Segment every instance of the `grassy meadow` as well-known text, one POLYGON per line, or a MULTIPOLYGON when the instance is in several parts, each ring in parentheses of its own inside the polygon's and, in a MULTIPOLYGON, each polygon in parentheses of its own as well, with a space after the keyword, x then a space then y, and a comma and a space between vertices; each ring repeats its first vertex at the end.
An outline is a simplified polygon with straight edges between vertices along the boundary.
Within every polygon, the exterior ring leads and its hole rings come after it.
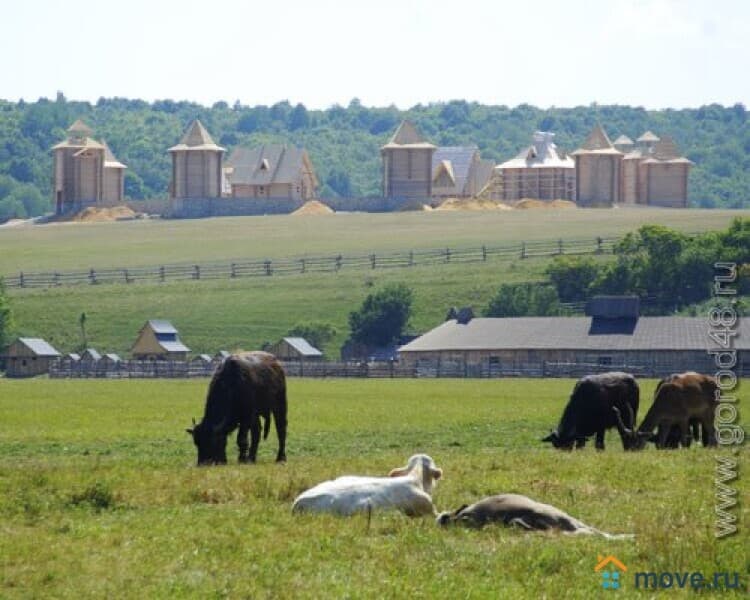
MULTIPOLYGON (((195 469, 195 449, 183 429, 202 412, 206 381, 66 381, 39 379, 24 381, 0 380, 0 597, 104 598, 220 597, 277 598, 598 598, 602 580, 593 570, 598 555, 614 554, 628 566, 621 594, 634 595, 632 575, 635 571, 737 571, 748 585, 748 506, 742 504, 740 534, 718 541, 713 537, 715 451, 695 447, 678 451, 624 453, 614 431, 608 434, 606 451, 557 452, 537 441, 556 423, 573 382, 569 380, 290 380, 289 463, 275 465, 275 432, 262 442, 257 465, 236 465, 231 447, 229 466, 195 469), (419 451, 430 454, 445 473, 433 497, 439 510, 455 508, 490 494, 514 491, 553 504, 603 531, 636 533, 635 540, 609 541, 599 538, 523 532, 491 526, 481 530, 440 530, 430 518, 412 519, 397 513, 374 513, 369 530, 365 517, 291 516, 291 502, 299 492, 322 480, 344 474, 384 474, 419 451)), ((655 382, 642 381, 642 397, 650 398, 655 382)), ((747 499, 747 477, 733 483, 747 499)), ((749 462, 746 446, 739 457, 741 470, 749 462)), ((672 589, 673 597, 687 597, 691 592, 672 589)))
MULTIPOLYGON (((441 322, 450 306, 472 305, 480 313, 502 283, 540 280, 550 258, 515 259, 492 257, 485 263, 450 264, 396 269, 344 269, 336 274, 315 273, 259 278, 65 287, 45 289, 8 290, 18 335, 43 337, 64 353, 81 346, 78 318, 85 311, 89 344, 103 351, 127 354, 141 325, 150 317, 172 320, 187 345, 196 353, 212 353, 220 349, 260 347, 264 342, 275 342, 297 323, 315 320, 331 323, 339 333, 323 350, 334 357, 348 334, 347 314, 358 307, 367 295, 385 283, 404 282, 415 290, 411 331, 423 332, 441 322)), ((536 239, 580 238, 623 234, 647 222, 663 223, 689 232, 722 227, 746 211, 667 210, 661 209, 555 210, 365 214, 338 214, 327 217, 281 216, 44 225, 0 228, 0 273, 109 266, 132 266, 179 262, 311 255, 445 247, 474 247, 536 239)))

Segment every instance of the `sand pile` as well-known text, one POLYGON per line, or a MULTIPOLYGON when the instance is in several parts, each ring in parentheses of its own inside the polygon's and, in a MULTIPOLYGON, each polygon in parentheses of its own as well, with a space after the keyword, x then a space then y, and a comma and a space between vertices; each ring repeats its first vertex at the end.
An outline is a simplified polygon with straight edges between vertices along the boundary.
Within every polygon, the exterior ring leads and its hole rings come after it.
POLYGON ((400 211, 430 211, 434 210, 433 207, 428 204, 425 204, 417 200, 412 200, 406 202, 397 209, 400 211))
POLYGON ((294 215, 321 215, 334 214, 335 211, 325 204, 317 200, 311 200, 306 202, 291 214, 294 215))
POLYGON ((539 209, 562 208, 575 208, 576 204, 572 201, 557 199, 550 201, 546 201, 534 199, 522 199, 513 206, 517 209, 539 209))
POLYGON ((127 206, 116 206, 114 207, 88 207, 77 213, 76 213, 65 219, 72 222, 107 222, 128 219, 134 219, 138 214, 127 206))
POLYGON ((448 198, 438 206, 435 210, 450 211, 469 211, 492 210, 496 210, 500 208, 499 203, 492 200, 480 198, 448 198))

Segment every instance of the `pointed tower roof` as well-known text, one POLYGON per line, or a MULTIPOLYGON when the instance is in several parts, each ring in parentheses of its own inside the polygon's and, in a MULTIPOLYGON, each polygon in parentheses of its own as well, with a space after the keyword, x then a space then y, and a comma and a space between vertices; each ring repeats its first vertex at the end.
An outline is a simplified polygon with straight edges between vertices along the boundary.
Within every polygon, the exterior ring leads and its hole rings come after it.
POLYGON ((650 131, 647 131, 643 134, 637 138, 637 142, 642 142, 653 143, 657 142, 661 139, 650 131))
POLYGON ((126 165, 117 160, 105 140, 102 140, 102 144, 104 148, 104 168, 114 168, 127 169, 126 165))
POLYGON ((629 137, 623 134, 618 137, 613 143, 616 146, 621 145, 625 146, 632 145, 635 143, 629 137))
POLYGON ((591 154, 591 153, 602 154, 621 154, 614 146, 601 125, 598 122, 584 142, 581 148, 572 153, 572 155, 591 154))
POLYGON ((226 152, 225 148, 218 146, 213 140, 208 132, 199 120, 197 119, 191 123, 179 144, 170 148, 168 152, 199 150, 211 150, 219 152, 226 152))
POLYGON ((658 163, 662 163, 666 162, 670 163, 693 164, 690 160, 685 157, 680 155, 680 152, 672 138, 668 136, 663 136, 659 141, 655 143, 653 153, 649 159, 642 162, 645 164, 658 163))
POLYGON ((409 120, 403 120, 392 137, 387 144, 382 147, 380 150, 400 148, 409 148, 414 149, 418 148, 429 149, 435 149, 435 146, 424 140, 415 127, 409 120))
POLYGON ((78 137, 89 137, 94 131, 80 119, 78 119, 67 129, 68 133, 73 134, 77 134, 78 137))

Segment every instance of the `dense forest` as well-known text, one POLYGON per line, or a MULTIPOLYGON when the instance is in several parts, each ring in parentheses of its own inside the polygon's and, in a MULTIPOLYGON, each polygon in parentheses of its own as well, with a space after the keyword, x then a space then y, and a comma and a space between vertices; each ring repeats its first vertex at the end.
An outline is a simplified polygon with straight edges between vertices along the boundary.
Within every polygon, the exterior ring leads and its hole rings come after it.
POLYGON ((69 101, 60 92, 55 100, 41 99, 33 103, 0 101, 0 218, 33 216, 49 210, 51 203, 51 146, 66 137, 65 130, 78 117, 94 128, 94 138, 106 140, 119 160, 128 165, 124 193, 133 200, 166 197, 171 168, 166 149, 177 142, 191 119, 200 118, 218 143, 228 148, 274 142, 293 144, 307 148, 321 183, 320 196, 372 196, 380 193, 380 147, 388 138, 402 118, 412 119, 426 138, 438 145, 478 144, 483 157, 502 162, 527 145, 534 130, 554 131, 558 146, 569 152, 578 147, 598 120, 613 139, 623 133, 634 139, 647 129, 672 136, 686 156, 696 163, 690 179, 690 203, 699 207, 750 207, 750 130, 744 105, 728 107, 713 105, 692 109, 650 111, 638 107, 589 105, 585 107, 540 109, 526 104, 515 107, 483 105, 461 101, 415 106, 403 112, 394 107, 368 108, 355 99, 346 107, 336 105, 325 110, 311 110, 283 101, 270 106, 248 106, 217 101, 211 108, 189 102, 132 100, 119 98, 102 98, 96 103, 69 101))

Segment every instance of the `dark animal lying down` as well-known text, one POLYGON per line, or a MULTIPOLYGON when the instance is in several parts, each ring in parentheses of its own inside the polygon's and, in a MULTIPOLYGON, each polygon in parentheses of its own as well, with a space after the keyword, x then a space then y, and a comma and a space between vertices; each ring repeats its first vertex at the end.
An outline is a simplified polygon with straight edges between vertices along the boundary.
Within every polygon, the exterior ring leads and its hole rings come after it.
POLYGON ((634 537, 630 534, 613 535, 587 525, 553 506, 537 502, 525 496, 516 494, 502 494, 486 498, 472 505, 465 505, 453 512, 443 512, 437 518, 438 525, 460 524, 466 526, 480 528, 489 523, 500 523, 507 526, 518 526, 524 529, 541 531, 556 530, 572 534, 594 534, 603 536, 609 539, 624 539, 634 537))

